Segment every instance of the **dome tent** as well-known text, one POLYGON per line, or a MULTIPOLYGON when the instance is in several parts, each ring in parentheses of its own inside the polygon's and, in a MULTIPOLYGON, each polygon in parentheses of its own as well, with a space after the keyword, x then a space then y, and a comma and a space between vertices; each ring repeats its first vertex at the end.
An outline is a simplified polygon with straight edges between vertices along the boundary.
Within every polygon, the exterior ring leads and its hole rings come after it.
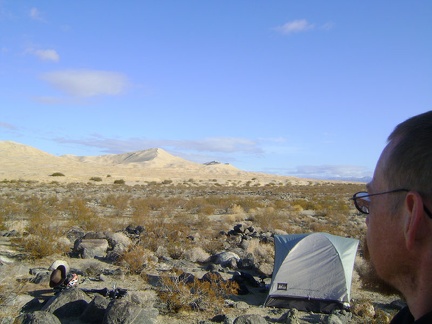
POLYGON ((268 296, 265 302, 265 306, 288 308, 297 308, 298 310, 329 313, 335 309, 341 309, 349 305, 353 266, 359 241, 355 239, 341 237, 325 233, 308 233, 310 234, 275 235, 275 257, 273 275, 268 296))

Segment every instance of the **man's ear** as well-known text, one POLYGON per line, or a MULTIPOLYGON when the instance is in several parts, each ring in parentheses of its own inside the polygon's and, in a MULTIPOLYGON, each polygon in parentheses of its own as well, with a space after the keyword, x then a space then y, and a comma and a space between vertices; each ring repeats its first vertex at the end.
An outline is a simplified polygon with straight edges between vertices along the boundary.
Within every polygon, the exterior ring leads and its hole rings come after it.
POLYGON ((424 212, 424 205, 423 200, 420 194, 411 190, 406 196, 405 201, 404 218, 405 216, 405 227, 404 231, 407 249, 410 250, 414 248, 418 242, 424 238, 424 235, 427 235, 424 212))

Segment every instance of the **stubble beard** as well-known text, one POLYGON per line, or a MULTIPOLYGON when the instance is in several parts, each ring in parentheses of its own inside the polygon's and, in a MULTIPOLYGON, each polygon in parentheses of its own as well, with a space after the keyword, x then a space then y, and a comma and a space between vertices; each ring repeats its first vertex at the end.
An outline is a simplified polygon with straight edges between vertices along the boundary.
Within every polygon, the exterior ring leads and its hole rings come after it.
POLYGON ((402 297, 400 292, 390 284, 384 280, 379 276, 373 263, 371 259, 368 245, 366 237, 364 237, 362 247, 363 245, 363 256, 366 262, 366 269, 360 274, 360 278, 362 283, 362 288, 373 291, 378 292, 385 295, 398 295, 402 297))

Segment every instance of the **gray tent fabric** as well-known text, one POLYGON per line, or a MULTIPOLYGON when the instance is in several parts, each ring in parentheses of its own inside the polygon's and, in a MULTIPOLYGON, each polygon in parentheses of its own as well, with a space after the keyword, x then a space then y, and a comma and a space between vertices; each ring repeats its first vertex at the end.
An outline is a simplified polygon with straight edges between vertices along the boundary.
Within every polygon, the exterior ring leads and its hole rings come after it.
POLYGON ((308 233, 310 234, 275 235, 275 257, 273 274, 268 297, 265 302, 265 306, 296 308, 300 310, 329 313, 335 309, 341 309, 349 306, 352 275, 354 263, 359 241, 351 238, 346 238, 325 233, 308 233))

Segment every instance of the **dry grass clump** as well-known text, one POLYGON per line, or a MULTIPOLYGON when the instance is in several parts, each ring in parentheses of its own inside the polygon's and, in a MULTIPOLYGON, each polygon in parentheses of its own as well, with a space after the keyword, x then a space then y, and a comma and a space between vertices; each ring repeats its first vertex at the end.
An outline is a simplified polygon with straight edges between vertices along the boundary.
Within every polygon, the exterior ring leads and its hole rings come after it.
POLYGON ((7 199, 4 199, 0 200, 0 230, 4 230, 8 229, 9 226, 7 224, 14 221, 15 220, 20 217, 20 214, 22 214, 22 208, 19 204, 12 200, 7 199))
POLYGON ((107 226, 106 222, 99 219, 96 214, 95 211, 90 208, 85 200, 81 198, 74 198, 66 203, 65 212, 68 216, 67 220, 71 226, 77 226, 82 228, 87 231, 98 231, 105 230, 107 226))
POLYGON ((180 222, 177 222, 173 219, 169 220, 165 218, 150 218, 144 221, 144 227, 146 231, 146 236, 144 244, 146 248, 158 254, 163 254, 167 252, 169 256, 175 259, 179 259, 185 251, 191 248, 192 244, 191 240, 187 238, 191 233, 191 229, 186 225, 180 222))
POLYGON ((123 185, 125 184, 125 180, 123 179, 117 179, 116 181, 115 179, 113 183, 116 185, 123 185))
POLYGON ((266 263, 273 264, 274 260, 274 247, 272 244, 262 243, 257 239, 253 239, 248 241, 247 242, 246 252, 251 253, 257 263, 266 263))
POLYGON ((152 268, 157 262, 157 258, 155 258, 154 253, 140 245, 135 245, 130 247, 126 252, 122 254, 118 263, 124 266, 128 269, 130 273, 135 274, 139 274, 145 269, 152 268))
POLYGON ((272 207, 267 207, 265 208, 261 208, 253 211, 253 213, 249 214, 248 220, 252 221, 254 225, 260 228, 265 232, 270 231, 274 231, 278 229, 281 230, 289 230, 289 214, 285 211, 279 210, 272 207))
POLYGON ((224 246, 225 238, 222 238, 218 236, 216 237, 211 237, 205 240, 200 241, 200 245, 203 250, 211 255, 223 250, 224 246))
POLYGON ((28 257, 37 259, 42 258, 55 253, 62 253, 67 252, 68 248, 59 240, 61 233, 59 225, 55 217, 56 213, 54 206, 56 200, 54 199, 45 201, 46 203, 38 198, 32 197, 25 202, 25 214, 26 218, 25 235, 14 239, 13 242, 18 245, 27 253, 28 257))
POLYGON ((111 193, 107 195, 100 201, 100 205, 106 206, 117 209, 119 212, 123 211, 127 209, 129 205, 129 201, 131 200, 131 196, 128 194, 115 194, 111 193))
POLYGON ((12 319, 17 317, 20 314, 21 308, 17 302, 16 304, 17 295, 21 293, 25 285, 25 281, 17 281, 16 278, 9 278, 14 276, 13 272, 4 271, 0 280, 0 315, 1 323, 9 323, 8 319, 12 319), (10 305, 15 305, 11 308, 10 305), (9 307, 3 307, 7 305, 9 307))
POLYGON ((183 310, 188 311, 212 311, 216 313, 220 311, 224 305, 224 299, 230 295, 237 294, 239 287, 236 282, 228 281, 223 280, 217 273, 209 273, 205 280, 201 280, 179 271, 175 271, 174 276, 161 276, 161 283, 162 287, 158 294, 161 300, 168 305, 167 307, 170 312, 178 312, 183 310))
POLYGON ((69 246, 65 244, 61 241, 57 240, 48 230, 46 234, 51 236, 42 236, 43 234, 36 235, 32 234, 24 237, 18 238, 14 238, 12 242, 18 243, 24 250, 29 258, 35 259, 39 259, 55 254, 63 254, 69 252, 69 246))
POLYGON ((59 172, 55 172, 50 175, 50 176, 54 177, 65 176, 63 173, 59 172))

